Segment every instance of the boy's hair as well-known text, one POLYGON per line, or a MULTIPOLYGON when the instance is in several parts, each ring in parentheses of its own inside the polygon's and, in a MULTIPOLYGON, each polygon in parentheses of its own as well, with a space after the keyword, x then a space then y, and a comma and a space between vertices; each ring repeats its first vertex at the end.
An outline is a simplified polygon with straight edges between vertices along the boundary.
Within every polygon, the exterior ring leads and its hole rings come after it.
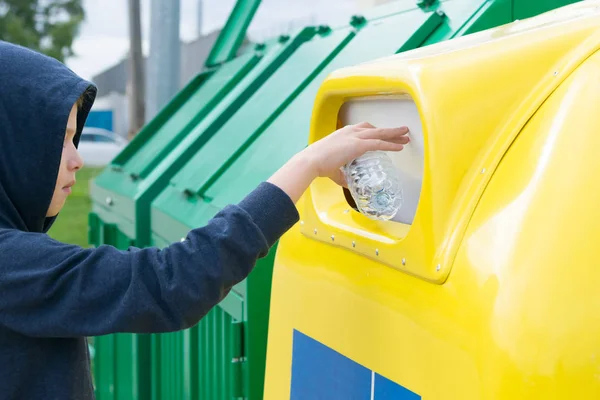
POLYGON ((86 90, 82 95, 78 98, 75 104, 76 104, 78 110, 81 110, 85 101, 92 95, 92 91, 91 87, 87 89, 86 90))

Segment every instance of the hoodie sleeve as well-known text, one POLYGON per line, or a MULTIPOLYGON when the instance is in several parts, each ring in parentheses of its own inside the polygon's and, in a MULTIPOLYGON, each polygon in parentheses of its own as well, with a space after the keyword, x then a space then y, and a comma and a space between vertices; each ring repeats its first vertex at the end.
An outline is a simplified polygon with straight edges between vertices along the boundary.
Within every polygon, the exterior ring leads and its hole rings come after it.
POLYGON ((151 248, 120 251, 107 245, 94 249, 86 249, 57 242, 46 235, 9 230, 0 230, 0 325, 29 336, 46 337, 64 337, 93 336, 119 332, 142 333, 155 333, 181 330, 195 325, 207 312, 224 298, 233 286, 247 277, 258 259, 265 256, 270 248, 298 219, 298 212, 290 199, 280 188, 264 182, 238 205, 225 208, 211 220, 206 227, 190 231, 185 241, 175 243, 164 249, 151 248))

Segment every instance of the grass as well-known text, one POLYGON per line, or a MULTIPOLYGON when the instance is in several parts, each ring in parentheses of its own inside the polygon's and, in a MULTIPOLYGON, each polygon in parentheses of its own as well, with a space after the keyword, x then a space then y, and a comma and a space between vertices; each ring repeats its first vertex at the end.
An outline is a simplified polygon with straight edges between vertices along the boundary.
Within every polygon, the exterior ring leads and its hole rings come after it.
POLYGON ((88 214, 91 209, 91 201, 89 195, 89 182, 102 171, 102 168, 85 168, 77 173, 77 183, 68 199, 66 204, 52 227, 48 233, 52 237, 57 240, 65 243, 74 244, 84 247, 88 247, 88 214))

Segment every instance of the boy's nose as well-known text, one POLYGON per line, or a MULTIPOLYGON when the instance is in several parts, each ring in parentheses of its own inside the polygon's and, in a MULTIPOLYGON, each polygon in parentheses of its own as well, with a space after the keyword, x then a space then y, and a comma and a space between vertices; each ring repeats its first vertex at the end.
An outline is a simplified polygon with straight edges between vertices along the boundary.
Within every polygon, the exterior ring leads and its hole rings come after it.
POLYGON ((69 162, 69 169, 73 171, 75 171, 79 170, 83 167, 84 163, 84 162, 78 151, 74 151, 74 153, 69 162))

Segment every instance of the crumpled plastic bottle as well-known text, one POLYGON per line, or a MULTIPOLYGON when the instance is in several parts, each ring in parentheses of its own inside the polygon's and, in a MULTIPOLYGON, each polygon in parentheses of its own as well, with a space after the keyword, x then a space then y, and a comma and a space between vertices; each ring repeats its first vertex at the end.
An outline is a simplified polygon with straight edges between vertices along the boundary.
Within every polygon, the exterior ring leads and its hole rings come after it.
POLYGON ((402 205, 402 184, 398 172, 391 159, 385 152, 379 151, 375 152, 369 152, 347 164, 342 168, 351 194, 356 203, 358 210, 369 218, 376 220, 390 220, 397 214, 402 205))

